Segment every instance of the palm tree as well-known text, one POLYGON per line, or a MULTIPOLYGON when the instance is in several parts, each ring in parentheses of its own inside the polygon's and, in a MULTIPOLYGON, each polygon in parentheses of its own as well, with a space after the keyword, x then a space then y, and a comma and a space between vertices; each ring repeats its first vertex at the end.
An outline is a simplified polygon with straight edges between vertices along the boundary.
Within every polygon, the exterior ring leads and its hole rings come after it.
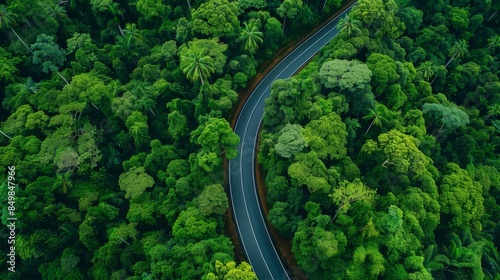
POLYGON ((421 73, 424 78, 424 79, 428 81, 433 75, 434 77, 434 70, 433 72, 434 67, 432 66, 432 62, 428 61, 427 61, 423 63, 417 68, 417 71, 421 73))
POLYGON ((66 13, 66 10, 64 6, 57 4, 54 7, 48 6, 47 5, 47 9, 51 17, 55 18, 54 19, 62 21, 63 19, 68 17, 66 13))
POLYGON ((119 22, 118 16, 121 16, 123 19, 123 12, 120 8, 119 10, 119 4, 117 3, 112 3, 112 4, 107 6, 108 8, 108 9, 113 16, 113 20, 117 26, 119 30, 122 37, 126 36, 125 35, 123 32, 123 30, 120 25, 120 20, 119 22))
POLYGON ((258 49, 259 48, 258 44, 263 42, 263 33, 259 31, 259 29, 256 25, 252 24, 248 25, 247 23, 244 23, 245 28, 242 31, 240 35, 240 40, 245 41, 245 43, 243 49, 250 52, 251 54, 255 53, 258 49))
POLYGON ((193 81, 200 79, 203 85, 205 80, 209 77, 211 73, 214 73, 213 63, 213 59, 209 56, 205 56, 203 50, 196 53, 191 52, 185 56, 181 56, 181 61, 180 66, 183 72, 187 78, 193 81))
POLYGON ((136 110, 140 110, 144 112, 147 110, 149 110, 155 117, 155 114, 153 110, 152 109, 155 105, 156 107, 156 101, 147 94, 143 94, 136 102, 135 104, 135 108, 136 110))
POLYGON ((33 52, 24 41, 15 31, 12 26, 15 25, 16 21, 15 19, 17 16, 9 11, 8 10, 4 5, 0 5, 0 29, 7 28, 9 28, 14 34, 21 43, 33 54, 33 52))
POLYGON ((382 116, 381 113, 381 108, 378 104, 375 109, 375 110, 370 109, 369 111, 370 111, 367 115, 362 118, 365 120, 369 120, 371 119, 372 121, 365 133, 365 135, 366 135, 374 124, 380 127, 382 127, 382 121, 388 122, 387 121, 387 119, 382 116))
POLYGON ((500 36, 498 35, 494 35, 488 39, 488 49, 494 49, 498 47, 500 47, 500 36))
MULTIPOLYGON (((10 12, 4 5, 0 5, 0 29, 1 29, 5 27, 10 29, 21 43, 22 43, 29 52, 34 55, 34 53, 24 41, 15 31, 12 26, 16 23, 15 22, 16 15, 10 12)), ((59 71, 55 70, 54 71, 67 83, 65 84, 69 84, 68 82, 62 75, 59 71)))
POLYGON ((71 175, 72 177, 72 171, 68 171, 63 174, 59 174, 57 175, 57 179, 52 187, 52 190, 63 190, 61 191, 65 194, 67 194, 69 189, 72 188, 71 175))
POLYGON ((445 67, 447 67, 450 62, 455 58, 458 58, 463 57, 468 54, 468 49, 467 51, 468 45, 468 43, 464 40, 463 39, 456 42, 454 44, 450 50, 450 55, 452 55, 452 56, 448 62, 446 63, 445 67))
POLYGON ((490 117, 500 115, 500 103, 497 103, 491 106, 488 106, 488 114, 485 119, 485 121, 489 119, 490 117))
POLYGON ((361 21, 355 19, 352 13, 350 13, 345 17, 341 19, 340 19, 339 23, 336 28, 342 30, 339 32, 344 33, 345 33, 349 36, 361 33, 361 21))
POLYGON ((140 31, 135 23, 127 23, 123 32, 125 38, 128 46, 130 47, 132 40, 133 40, 135 44, 140 43, 142 43, 143 39, 143 37, 140 33, 140 31))

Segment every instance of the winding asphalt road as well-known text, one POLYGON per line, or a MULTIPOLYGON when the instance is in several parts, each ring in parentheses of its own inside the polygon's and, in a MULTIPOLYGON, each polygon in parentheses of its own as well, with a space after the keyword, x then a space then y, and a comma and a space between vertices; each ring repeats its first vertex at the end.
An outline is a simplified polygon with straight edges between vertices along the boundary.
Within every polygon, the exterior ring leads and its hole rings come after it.
POLYGON ((269 96, 271 86, 276 79, 282 79, 290 77, 294 74, 305 64, 324 46, 340 32, 336 28, 340 19, 346 15, 352 8, 353 4, 342 13, 305 41, 282 60, 264 77, 249 97, 240 113, 234 129, 241 139, 238 149, 239 156, 229 162, 229 174, 230 194, 233 212, 240 241, 243 247, 247 259, 253 268, 259 280, 272 279, 291 279, 274 246, 267 228, 259 202, 255 177, 255 153, 257 142, 257 137, 264 110, 264 99, 269 96))

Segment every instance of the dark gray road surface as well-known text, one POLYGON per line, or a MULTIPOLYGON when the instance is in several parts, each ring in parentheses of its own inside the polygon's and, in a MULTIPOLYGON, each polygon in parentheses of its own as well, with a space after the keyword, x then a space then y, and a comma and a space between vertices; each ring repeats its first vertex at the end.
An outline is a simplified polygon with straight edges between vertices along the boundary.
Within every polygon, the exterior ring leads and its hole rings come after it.
POLYGON ((264 109, 264 99, 269 96, 272 83, 277 79, 282 79, 290 77, 306 63, 339 32, 336 27, 340 18, 344 16, 353 7, 351 6, 295 49, 277 65, 269 73, 259 84, 246 102, 239 116, 235 126, 235 131, 241 139, 238 149, 240 155, 229 163, 230 198, 233 208, 233 212, 240 241, 243 246, 247 261, 251 264, 259 280, 272 279, 291 279, 274 246, 264 220, 259 202, 254 174, 255 158, 256 141, 260 124, 262 120, 264 109))

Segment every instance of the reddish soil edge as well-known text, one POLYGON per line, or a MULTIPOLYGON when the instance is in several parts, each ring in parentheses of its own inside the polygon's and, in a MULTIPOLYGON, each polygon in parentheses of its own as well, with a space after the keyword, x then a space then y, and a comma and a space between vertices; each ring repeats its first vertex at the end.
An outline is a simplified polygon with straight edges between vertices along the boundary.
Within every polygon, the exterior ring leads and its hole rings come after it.
MULTIPOLYGON (((239 92, 240 96, 238 105, 229 116, 231 119, 231 127, 234 129, 237 119, 243 107, 250 95, 264 77, 283 58, 299 45, 311 36, 338 15, 355 2, 355 0, 348 0, 340 9, 300 39, 291 42, 281 49, 271 58, 259 66, 257 75, 250 80, 247 88, 239 92)), ((291 241, 281 236, 273 226, 269 222, 267 218, 269 211, 269 207, 267 203, 267 187, 265 184, 265 174, 260 168, 257 158, 255 161, 256 179, 261 207, 264 213, 267 226, 270 231, 273 241, 286 267, 291 270, 293 279, 307 279, 307 276, 301 270, 296 261, 293 253, 291 249, 292 246, 291 241)), ((232 205, 230 204, 228 209, 225 214, 225 234, 231 237, 234 245, 234 251, 236 259, 238 262, 246 261, 243 249, 240 243, 232 210, 232 205)), ((224 160, 224 179, 226 192, 229 190, 228 173, 229 163, 226 157, 224 160)), ((256 155, 258 155, 260 145, 256 146, 256 155)), ((260 128, 257 138, 260 144, 260 128)))

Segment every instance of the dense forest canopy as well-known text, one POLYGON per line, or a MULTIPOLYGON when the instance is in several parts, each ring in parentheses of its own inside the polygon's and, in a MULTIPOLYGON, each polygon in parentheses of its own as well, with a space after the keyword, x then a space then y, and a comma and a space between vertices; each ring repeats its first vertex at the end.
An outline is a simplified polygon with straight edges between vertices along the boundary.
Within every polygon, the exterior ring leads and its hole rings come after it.
MULTIPOLYGON (((308 31, 339 8, 342 1, 278 0, 197 0, 193 1, 127 0, 72 0, 68 1, 40 0, 35 1, 9 0, 0 5, 0 154, 2 217, 1 240, 8 240, 8 171, 14 166, 16 234, 15 243, 16 257, 15 274, 3 269, 0 278, 41 279, 256 279, 248 263, 236 261, 231 239, 224 234, 225 214, 229 206, 224 184, 223 161, 235 157, 239 138, 231 129, 228 118, 239 98, 239 93, 257 73, 257 66, 268 60, 285 44, 304 35, 293 30, 308 31)), ((9 257, 2 253, 0 260, 5 265, 9 257)), ((2 242, 1 248, 9 247, 2 242)))
POLYGON ((259 157, 267 185, 270 223, 285 237, 291 239, 293 252, 298 264, 310 279, 500 279, 500 56, 500 1, 468 0, 456 1, 360 0, 349 16, 342 20, 338 27, 342 31, 295 77, 275 82, 266 103, 259 157))

